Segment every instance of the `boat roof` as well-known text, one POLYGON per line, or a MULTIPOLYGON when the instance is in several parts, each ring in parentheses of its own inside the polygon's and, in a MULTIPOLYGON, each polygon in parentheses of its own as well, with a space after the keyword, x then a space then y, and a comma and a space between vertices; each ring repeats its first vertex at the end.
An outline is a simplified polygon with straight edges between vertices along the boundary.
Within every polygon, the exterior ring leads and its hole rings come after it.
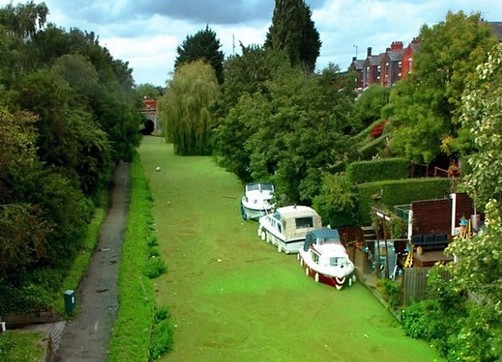
POLYGON ((311 245, 318 243, 319 240, 322 240, 321 244, 329 239, 329 243, 340 244, 341 246, 341 242, 338 230, 336 229, 332 229, 325 227, 309 231, 306 236, 305 242, 303 247, 304 251, 307 251, 311 245))
POLYGON ((256 190, 267 190, 274 191, 274 186, 272 183, 268 183, 264 182, 264 183, 255 182, 253 183, 247 183, 245 187, 247 191, 256 190))
POLYGON ((311 216, 318 215, 315 210, 307 206, 297 205, 292 206, 287 206, 278 208, 274 213, 274 217, 278 219, 296 218, 301 217, 306 217, 311 216))

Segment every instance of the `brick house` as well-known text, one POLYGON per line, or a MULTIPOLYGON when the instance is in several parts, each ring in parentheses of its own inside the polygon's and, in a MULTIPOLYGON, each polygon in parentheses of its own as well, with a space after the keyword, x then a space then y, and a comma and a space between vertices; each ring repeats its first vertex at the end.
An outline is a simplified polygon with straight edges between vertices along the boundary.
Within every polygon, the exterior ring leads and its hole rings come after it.
POLYGON ((402 73, 402 60, 404 52, 403 47, 403 43, 399 41, 396 41, 391 44, 391 47, 387 49, 383 56, 382 63, 380 64, 381 70, 381 74, 380 83, 382 87, 388 87, 393 85, 401 79, 402 73))
POLYGON ((418 53, 420 49, 419 37, 415 37, 410 43, 405 50, 403 55, 402 58, 402 74, 401 79, 407 79, 408 75, 413 71, 413 60, 417 52, 418 53))
POLYGON ((363 89, 365 89, 372 84, 381 82, 381 64, 385 53, 381 53, 377 55, 372 55, 372 48, 368 46, 367 53, 367 57, 364 62, 363 71, 363 89))

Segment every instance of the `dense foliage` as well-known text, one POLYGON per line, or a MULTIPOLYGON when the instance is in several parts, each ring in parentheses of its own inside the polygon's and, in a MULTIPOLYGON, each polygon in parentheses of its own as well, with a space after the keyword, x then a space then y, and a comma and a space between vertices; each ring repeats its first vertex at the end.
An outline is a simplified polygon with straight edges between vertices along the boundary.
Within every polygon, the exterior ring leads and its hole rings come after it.
POLYGON ((266 48, 285 52, 292 66, 299 66, 308 72, 314 72, 316 61, 320 53, 321 43, 319 34, 311 18, 312 14, 310 8, 306 5, 304 0, 276 0, 272 21, 265 44, 266 48))
POLYGON ((274 182, 280 194, 280 203, 302 203, 311 204, 314 196, 318 194, 324 170, 328 170, 346 157, 350 151, 347 146, 348 138, 343 131, 349 122, 347 116, 353 94, 348 79, 339 73, 337 68, 328 68, 322 74, 314 75, 307 74, 301 69, 284 65, 274 69, 272 77, 261 85, 253 95, 245 93, 231 110, 226 118, 220 121, 215 136, 215 143, 221 163, 229 170, 237 174, 243 181, 256 180, 268 180, 274 182))
POLYGON ((424 25, 420 32, 420 49, 413 62, 413 70, 408 80, 398 83, 391 93, 391 124, 394 129, 391 146, 397 154, 419 163, 434 161, 442 152, 450 155, 459 156, 461 150, 453 144, 446 148, 441 149, 441 139, 449 136, 452 140, 458 138, 460 125, 458 119, 460 112, 461 97, 468 80, 472 78, 477 65, 484 61, 487 53, 496 41, 489 27, 481 21, 479 14, 466 15, 460 11, 459 13, 448 13, 445 20, 431 27, 424 25))
POLYGON ((387 158, 382 160, 364 161, 352 162, 346 169, 346 175, 351 182, 359 184, 361 183, 387 180, 406 179, 409 177, 409 170, 410 164, 408 160, 401 158, 387 158))
POLYGON ((500 184, 502 161, 499 150, 502 132, 502 112, 500 100, 502 85, 502 47, 499 43, 489 55, 487 62, 477 67, 477 77, 470 81, 462 99, 461 115, 460 119, 464 128, 470 129, 473 153, 468 160, 471 166, 471 172, 466 178, 464 187, 485 215, 485 222, 481 232, 469 238, 457 237, 447 249, 448 253, 456 256, 456 262, 442 267, 437 266, 429 281, 429 298, 405 311, 404 325, 410 335, 430 340, 449 361, 499 361, 502 357, 502 310, 501 306, 502 294, 501 280, 502 270, 502 214, 500 184), (449 278, 437 277, 445 269, 449 278))
POLYGON ((216 36, 216 33, 207 26, 206 29, 198 32, 192 36, 187 36, 183 43, 177 47, 178 54, 174 64, 176 72, 183 65, 199 60, 211 65, 213 68, 219 83, 223 84, 223 68, 224 54, 220 49, 221 45, 216 36))
POLYGON ((0 9, 0 227, 0 315, 8 311, 27 311, 47 306, 79 249, 84 232, 100 199, 99 194, 108 187, 114 162, 131 160, 132 151, 139 141, 138 130, 141 118, 138 112, 131 71, 126 63, 113 59, 106 49, 101 46, 93 33, 84 33, 75 28, 68 32, 52 24, 45 26, 49 9, 43 4, 30 3, 16 5, 10 4, 0 9))

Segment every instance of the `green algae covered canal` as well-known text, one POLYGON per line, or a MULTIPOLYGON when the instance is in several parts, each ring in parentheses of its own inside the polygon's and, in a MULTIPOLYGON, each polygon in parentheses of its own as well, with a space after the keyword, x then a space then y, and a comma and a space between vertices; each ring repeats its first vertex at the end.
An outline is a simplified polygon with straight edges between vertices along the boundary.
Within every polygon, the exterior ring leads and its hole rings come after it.
POLYGON ((426 343, 406 337, 394 317, 359 283, 340 291, 322 284, 318 284, 306 277, 295 256, 278 253, 274 247, 260 240, 257 234, 257 221, 242 221, 239 209, 243 188, 236 177, 217 166, 211 157, 183 157, 174 155, 172 146, 157 137, 144 137, 139 150, 142 164, 155 200, 153 214, 155 218, 159 248, 168 268, 167 273, 155 280, 156 298, 158 305, 168 306, 174 326, 174 350, 164 357, 165 361, 375 361, 397 362, 440 361, 437 353, 426 343))

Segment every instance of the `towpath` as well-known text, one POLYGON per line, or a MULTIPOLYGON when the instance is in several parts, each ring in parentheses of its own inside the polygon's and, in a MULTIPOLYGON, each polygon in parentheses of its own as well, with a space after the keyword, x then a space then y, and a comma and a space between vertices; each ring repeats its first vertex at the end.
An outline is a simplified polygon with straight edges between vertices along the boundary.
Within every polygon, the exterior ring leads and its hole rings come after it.
POLYGON ((117 291, 118 273, 123 236, 127 220, 127 214, 129 202, 129 163, 120 163, 117 167, 114 174, 114 187, 108 212, 100 233, 100 239, 92 258, 87 274, 76 292, 76 301, 81 311, 75 319, 67 323, 65 327, 55 340, 56 360, 64 362, 69 361, 74 362, 87 361, 98 362, 107 360, 107 349, 118 306, 117 291))

